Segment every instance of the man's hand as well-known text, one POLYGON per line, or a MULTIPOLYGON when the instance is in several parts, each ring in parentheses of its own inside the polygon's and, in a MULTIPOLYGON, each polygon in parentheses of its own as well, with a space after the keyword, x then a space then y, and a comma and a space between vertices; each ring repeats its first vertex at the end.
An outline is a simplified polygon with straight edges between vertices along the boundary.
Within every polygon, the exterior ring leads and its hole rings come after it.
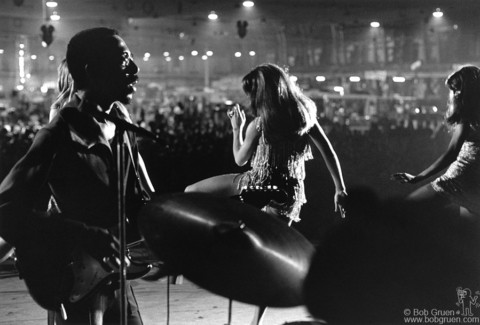
MULTIPOLYGON (((120 243, 118 239, 106 229, 95 227, 87 227, 82 235, 80 242, 81 247, 90 255, 97 260, 107 269, 120 268, 120 243)), ((128 266, 129 261, 125 258, 128 266)))

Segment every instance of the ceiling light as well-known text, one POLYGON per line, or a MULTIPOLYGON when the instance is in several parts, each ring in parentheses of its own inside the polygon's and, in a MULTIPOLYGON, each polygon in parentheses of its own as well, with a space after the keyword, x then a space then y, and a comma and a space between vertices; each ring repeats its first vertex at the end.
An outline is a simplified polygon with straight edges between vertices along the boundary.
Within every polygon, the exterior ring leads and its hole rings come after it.
POLYGON ((185 60, 184 59, 184 56, 181 55, 181 57, 180 55, 178 59, 181 61, 185 60))
POLYGON ((198 55, 198 51, 194 50, 192 51, 191 52, 192 57, 193 56, 197 56, 198 55))
POLYGON ((376 21, 374 21, 370 23, 370 25, 372 28, 376 28, 380 27, 380 23, 376 21))
POLYGON ((212 56, 213 55, 213 51, 210 51, 210 50, 206 52, 207 57, 208 56, 212 56))
POLYGON ((341 93, 339 94, 343 96, 344 94, 344 88, 341 86, 336 86, 332 89, 336 92, 341 93))
POLYGON ((54 1, 47 1, 46 4, 46 6, 50 8, 54 8, 58 6, 58 3, 54 1))
POLYGON ((405 77, 397 76, 393 76, 395 77, 392 77, 393 82, 400 83, 406 82, 404 81, 406 80, 405 77))
POLYGON ((357 76, 353 76, 349 77, 350 82, 360 82, 361 78, 357 76))
POLYGON ((317 82, 323 82, 327 79, 326 78, 325 76, 316 76, 316 78, 315 78, 317 82))
POLYGON ((251 56, 255 56, 256 54, 256 52, 254 51, 250 51, 249 54, 251 56))
POLYGON ((60 20, 60 17, 57 12, 53 12, 53 13, 50 17, 50 18, 52 21, 56 21, 60 20))
POLYGON ((201 59, 202 57, 202 60, 207 60, 208 58, 208 56, 206 55, 202 55, 201 59))
POLYGON ((438 8, 432 13, 433 17, 438 18, 439 18, 443 17, 443 13, 440 8, 438 8))
POLYGON ((235 54, 235 58, 236 56, 237 58, 241 57, 241 52, 235 52, 234 56, 235 54))
POLYGON ((168 57, 170 55, 169 52, 166 51, 163 53, 164 57, 168 57))
POLYGON ((249 8, 254 6, 254 2, 252 1, 243 1, 243 6, 249 8))
POLYGON ((213 20, 214 20, 218 19, 218 15, 214 12, 216 11, 211 11, 208 16, 208 19, 213 20))

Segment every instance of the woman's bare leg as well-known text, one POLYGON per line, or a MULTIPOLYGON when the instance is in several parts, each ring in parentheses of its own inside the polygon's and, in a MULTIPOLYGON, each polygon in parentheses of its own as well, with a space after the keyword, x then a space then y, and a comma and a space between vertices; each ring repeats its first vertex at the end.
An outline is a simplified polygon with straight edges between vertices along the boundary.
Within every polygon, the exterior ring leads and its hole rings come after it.
POLYGON ((238 189, 238 179, 239 174, 225 174, 208 178, 188 186, 185 190, 185 192, 197 192, 208 193, 219 196, 225 197, 229 197, 237 195, 241 192, 238 189))

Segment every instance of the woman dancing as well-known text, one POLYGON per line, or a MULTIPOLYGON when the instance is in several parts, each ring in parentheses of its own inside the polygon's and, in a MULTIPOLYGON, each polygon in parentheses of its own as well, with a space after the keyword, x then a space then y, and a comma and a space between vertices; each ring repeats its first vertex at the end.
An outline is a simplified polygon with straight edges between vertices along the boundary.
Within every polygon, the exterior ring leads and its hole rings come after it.
POLYGON ((243 132, 246 119, 245 114, 238 105, 234 105, 230 118, 233 130, 233 152, 236 164, 242 166, 251 160, 251 169, 245 173, 221 175, 206 179, 187 187, 185 192, 204 192, 222 196, 234 196, 239 194, 243 188, 254 186, 275 186, 285 191, 289 197, 285 202, 270 202, 264 210, 269 213, 288 217, 290 222, 298 222, 301 206, 306 202, 304 190, 305 167, 304 162, 312 157, 309 143, 310 139, 319 149, 334 181, 335 187, 334 201, 335 211, 340 211, 343 217, 346 193, 340 164, 333 148, 316 118, 316 107, 313 101, 304 95, 292 81, 284 70, 273 64, 262 64, 251 71, 243 79, 243 90, 250 98, 251 106, 255 119, 248 125, 244 139, 243 132))
POLYGON ((417 175, 413 175, 406 173, 397 173, 392 175, 393 179, 405 183, 414 184, 435 175, 447 167, 446 172, 432 182, 421 187, 409 195, 408 199, 414 202, 430 204, 434 207, 446 207, 452 203, 467 209, 471 214, 480 215, 480 101, 480 68, 473 66, 465 66, 456 71, 447 78, 446 85, 450 90, 449 107, 446 114, 446 122, 452 129, 452 138, 447 149, 433 164, 417 175))

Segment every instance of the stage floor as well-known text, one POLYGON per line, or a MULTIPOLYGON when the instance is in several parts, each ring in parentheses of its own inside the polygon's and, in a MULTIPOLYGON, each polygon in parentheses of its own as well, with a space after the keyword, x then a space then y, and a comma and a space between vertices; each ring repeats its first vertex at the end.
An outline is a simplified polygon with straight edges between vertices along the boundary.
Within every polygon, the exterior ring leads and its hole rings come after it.
MULTIPOLYGON (((228 299, 211 293, 201 288, 184 278, 182 284, 170 285, 170 325, 223 325, 228 323, 228 299)), ((22 280, 15 276, 10 276, 2 270, 0 280, 0 324, 30 325, 47 324, 47 312, 39 307, 31 298, 22 280)), ((138 279, 132 282, 145 325, 167 324, 167 285, 166 277, 153 282, 138 279)), ((304 306, 290 308, 269 308, 264 316, 263 325, 279 325, 297 322, 314 321, 304 306)), ((254 313, 255 306, 233 301, 231 325, 245 325, 250 323, 254 313)))

